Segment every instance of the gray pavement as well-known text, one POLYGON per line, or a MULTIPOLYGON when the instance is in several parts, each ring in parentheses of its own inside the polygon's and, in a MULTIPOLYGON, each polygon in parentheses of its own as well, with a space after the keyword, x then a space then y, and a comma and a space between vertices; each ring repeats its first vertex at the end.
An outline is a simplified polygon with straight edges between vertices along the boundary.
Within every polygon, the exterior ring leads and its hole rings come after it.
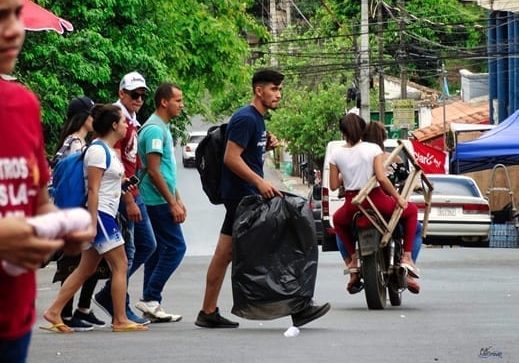
MULTIPOLYGON (((164 309, 184 315, 184 319, 177 323, 154 324, 148 333, 111 333, 109 328, 68 335, 59 335, 35 329, 28 362, 204 362, 397 362, 519 362, 519 315, 517 311, 519 294, 518 271, 519 249, 500 249, 430 248, 423 251, 420 259, 422 292, 416 296, 405 293, 402 307, 389 307, 383 311, 368 311, 362 294, 352 296, 345 293, 345 279, 339 257, 333 253, 321 253, 315 298, 319 301, 329 301, 333 308, 327 315, 303 328, 298 337, 286 338, 282 334, 291 324, 289 317, 270 321, 249 321, 233 317, 240 322, 240 329, 214 330, 197 328, 193 324, 201 303, 209 256, 188 256, 168 284, 164 298, 164 309), (480 356, 482 350, 502 357, 491 356, 487 358, 480 356)), ((37 309, 39 318, 56 293, 59 285, 49 283, 55 266, 51 265, 39 273, 37 309)), ((219 305, 226 316, 232 317, 229 312, 232 306, 229 275, 223 287, 219 305)), ((130 286, 130 295, 138 297, 143 274, 137 273, 130 286)), ((102 313, 96 308, 96 313, 103 318, 102 313)))
MULTIPOLYGON (((315 299, 319 302, 329 301, 333 308, 327 315, 303 328, 297 337, 287 338, 282 334, 292 324, 289 318, 266 321, 249 321, 231 316, 232 298, 229 271, 223 287, 219 305, 224 315, 240 322, 240 329, 216 330, 196 328, 194 322, 202 301, 206 271, 223 215, 221 206, 211 206, 200 192, 196 171, 192 169, 180 169, 179 174, 183 198, 188 201, 188 220, 184 228, 188 245, 188 254, 165 288, 163 305, 165 310, 184 315, 183 320, 177 323, 153 324, 147 333, 112 333, 108 327, 84 333, 59 335, 34 328, 29 363, 44 362, 191 362, 195 363, 218 362, 299 362, 391 362, 515 362, 519 362, 519 314, 517 310, 519 300, 519 249, 423 248, 420 258, 422 292, 416 296, 405 292, 402 307, 389 307, 383 311, 367 311, 363 294, 349 295, 345 292, 346 278, 342 275, 343 265, 337 253, 320 253, 315 299)), ((38 273, 37 325, 44 324, 41 314, 58 292, 59 284, 50 284, 55 267, 52 263, 38 273)), ((266 177, 281 188, 305 196, 309 190, 296 179, 284 177, 279 171, 266 168, 266 177)), ((142 269, 131 280, 129 291, 133 300, 139 298, 142 285, 142 269)), ((109 319, 95 306, 95 312, 100 318, 109 319)))

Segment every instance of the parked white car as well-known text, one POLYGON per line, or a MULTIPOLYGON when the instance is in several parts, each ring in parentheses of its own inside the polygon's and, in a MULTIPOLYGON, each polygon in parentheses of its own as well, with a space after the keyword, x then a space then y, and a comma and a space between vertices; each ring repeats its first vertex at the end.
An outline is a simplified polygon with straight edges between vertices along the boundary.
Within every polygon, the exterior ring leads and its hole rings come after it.
POLYGON ((203 138, 207 135, 207 131, 194 131, 189 133, 187 142, 182 148, 182 162, 184 167, 194 166, 195 162, 195 152, 198 145, 203 138))
MULTIPOLYGON (((427 230, 427 236, 424 242, 429 244, 458 245, 481 247, 488 247, 491 216, 488 202, 484 197, 473 179, 469 177, 459 175, 427 174, 428 179, 433 185, 431 208, 427 230)), ((418 218, 422 221, 425 208, 423 197, 420 193, 414 193, 409 200, 417 204, 419 212, 418 218)))

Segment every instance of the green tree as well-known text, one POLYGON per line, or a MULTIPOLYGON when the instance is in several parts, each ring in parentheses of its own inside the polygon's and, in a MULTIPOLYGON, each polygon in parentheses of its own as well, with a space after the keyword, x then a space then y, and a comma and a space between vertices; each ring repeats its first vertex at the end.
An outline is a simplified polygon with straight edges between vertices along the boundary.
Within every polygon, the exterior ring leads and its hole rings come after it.
MULTIPOLYGON (((87 0, 83 1, 61 0, 41 0, 40 4, 73 23, 75 30, 62 36, 52 33, 28 33, 24 49, 19 61, 17 73, 19 79, 39 95, 42 105, 48 152, 53 152, 56 136, 63 122, 67 103, 74 96, 86 94, 98 102, 114 102, 117 96, 118 83, 123 74, 135 70, 143 74, 152 90, 161 82, 167 80, 177 83, 184 90, 188 113, 193 114, 201 110, 203 101, 225 91, 227 84, 245 82, 251 72, 245 61, 250 57, 245 35, 252 32, 264 37, 265 32, 247 13, 248 2, 187 0, 183 1, 155 0, 87 0)), ((149 96, 138 118, 143 120, 153 111, 153 100, 149 96)), ((180 133, 188 122, 186 118, 177 126, 180 133)))

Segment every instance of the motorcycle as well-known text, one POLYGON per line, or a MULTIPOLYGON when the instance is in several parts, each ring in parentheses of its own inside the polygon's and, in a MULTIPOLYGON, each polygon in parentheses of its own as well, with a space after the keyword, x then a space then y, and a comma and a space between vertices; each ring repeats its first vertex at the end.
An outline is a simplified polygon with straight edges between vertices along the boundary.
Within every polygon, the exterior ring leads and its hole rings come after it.
MULTIPOLYGON (((359 207, 359 211, 353 220, 356 232, 358 266, 360 266, 360 276, 363 281, 366 300, 369 309, 379 310, 386 308, 387 295, 392 306, 400 306, 402 302, 402 293, 406 289, 407 269, 399 265, 403 251, 403 234, 398 224, 402 211, 402 207, 396 207, 388 222, 383 216, 369 197, 371 190, 378 185, 374 175, 367 184, 351 202, 359 207), (364 200, 368 200, 369 208, 363 206, 364 200)), ((407 148, 399 140, 399 146, 394 150, 385 161, 385 166, 390 165, 400 152, 404 152, 412 165, 408 176, 396 187, 402 197, 407 201, 420 180, 425 202, 425 209, 422 234, 425 238, 427 230, 427 223, 430 210, 431 198, 433 187, 407 148)))

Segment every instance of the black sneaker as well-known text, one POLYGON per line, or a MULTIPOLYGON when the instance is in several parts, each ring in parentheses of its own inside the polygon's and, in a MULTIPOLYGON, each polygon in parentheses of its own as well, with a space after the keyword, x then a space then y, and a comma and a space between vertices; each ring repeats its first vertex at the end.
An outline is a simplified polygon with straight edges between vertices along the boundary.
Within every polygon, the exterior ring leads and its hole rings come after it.
POLYGON ((200 327, 209 328, 237 328, 240 323, 231 321, 223 317, 219 313, 218 306, 212 314, 208 314, 201 310, 198 315, 196 322, 195 320, 195 325, 200 327))
POLYGON ((91 311, 87 314, 82 312, 78 310, 77 309, 74 313, 73 318, 79 320, 84 323, 101 328, 106 326, 105 322, 99 319, 94 315, 93 311, 91 311))
POLYGON ((95 328, 91 325, 83 322, 79 319, 77 317, 73 316, 72 318, 64 318, 62 319, 64 323, 74 331, 77 332, 84 332, 93 330, 95 328))
POLYGON ((301 311, 292 315, 292 319, 294 327, 300 327, 306 324, 323 316, 330 310, 331 306, 329 303, 326 303, 322 305, 310 305, 301 311))

